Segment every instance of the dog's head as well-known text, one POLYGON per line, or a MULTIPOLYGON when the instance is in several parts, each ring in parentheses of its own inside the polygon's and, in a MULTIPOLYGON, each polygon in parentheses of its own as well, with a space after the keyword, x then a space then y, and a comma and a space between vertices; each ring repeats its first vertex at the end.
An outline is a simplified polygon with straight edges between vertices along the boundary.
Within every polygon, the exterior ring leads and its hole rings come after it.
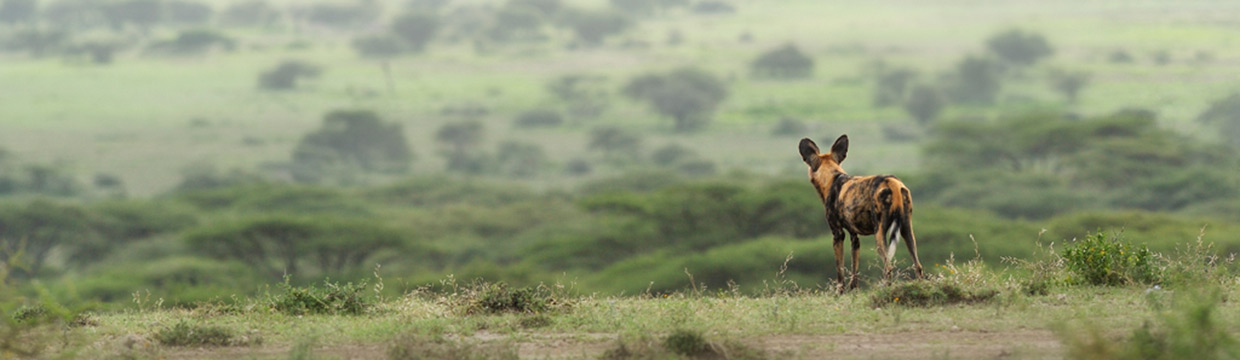
POLYGON ((801 140, 799 146, 799 150, 804 162, 808 165, 811 178, 822 178, 829 179, 840 173, 844 172, 840 165, 846 157, 849 145, 849 141, 846 134, 840 136, 832 145, 829 153, 822 154, 815 142, 807 138, 801 140))

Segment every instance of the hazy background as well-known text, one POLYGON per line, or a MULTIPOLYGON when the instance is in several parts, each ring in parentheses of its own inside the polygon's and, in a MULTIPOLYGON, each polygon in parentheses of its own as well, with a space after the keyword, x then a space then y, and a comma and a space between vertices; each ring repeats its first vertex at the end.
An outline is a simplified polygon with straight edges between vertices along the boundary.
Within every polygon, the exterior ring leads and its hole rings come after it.
MULTIPOLYGON (((798 139, 811 136, 824 148, 845 132, 853 143, 843 168, 854 174, 889 173, 905 179, 918 202, 914 218, 924 264, 979 253, 987 261, 1030 255, 1037 243, 1063 242, 1097 231, 1114 232, 1168 253, 1202 233, 1227 251, 1240 250, 1240 94, 1239 2, 992 1, 905 1, 870 3, 786 0, 514 0, 296 1, 266 0, 0 0, 0 236, 18 282, 34 279, 64 295, 120 303, 147 289, 176 303, 252 292, 289 274, 292 282, 369 278, 377 265, 394 293, 452 276, 516 283, 571 282, 585 291, 622 292, 680 289, 688 282, 686 270, 711 287, 761 288, 792 253, 788 276, 805 286, 827 285, 834 275, 823 211, 795 149, 798 139)), ((872 274, 873 240, 864 239, 863 253, 872 274)))

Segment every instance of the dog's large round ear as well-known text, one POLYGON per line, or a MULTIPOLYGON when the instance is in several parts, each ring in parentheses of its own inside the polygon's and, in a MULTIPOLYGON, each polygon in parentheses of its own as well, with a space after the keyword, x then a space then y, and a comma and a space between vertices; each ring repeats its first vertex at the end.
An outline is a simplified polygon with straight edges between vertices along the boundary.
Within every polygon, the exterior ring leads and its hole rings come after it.
POLYGON ((833 159, 837 164, 842 163, 846 157, 849 145, 849 140, 846 134, 839 137, 834 143, 831 148, 831 155, 833 159))
POLYGON ((800 141, 799 150, 804 162, 810 166, 811 170, 815 170, 819 167, 821 160, 819 156, 820 151, 817 145, 813 141, 808 138, 804 138, 800 141))

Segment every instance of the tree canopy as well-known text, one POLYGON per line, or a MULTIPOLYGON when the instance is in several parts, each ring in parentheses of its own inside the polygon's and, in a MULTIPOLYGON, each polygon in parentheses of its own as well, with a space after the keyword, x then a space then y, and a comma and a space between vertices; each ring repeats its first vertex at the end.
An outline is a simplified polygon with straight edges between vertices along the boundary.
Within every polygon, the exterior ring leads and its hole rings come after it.
POLYGON ((318 130, 305 135, 292 152, 293 177, 299 181, 314 183, 341 176, 348 176, 353 169, 371 173, 405 173, 409 168, 415 156, 408 145, 401 125, 382 121, 376 113, 366 110, 335 110, 324 115, 322 127, 318 130))
POLYGON ((685 67, 662 73, 650 73, 638 76, 630 80, 623 90, 624 94, 630 98, 645 102, 655 111, 673 119, 675 131, 684 132, 701 129, 708 124, 717 108, 728 96, 728 90, 725 84, 711 73, 697 68, 685 67))

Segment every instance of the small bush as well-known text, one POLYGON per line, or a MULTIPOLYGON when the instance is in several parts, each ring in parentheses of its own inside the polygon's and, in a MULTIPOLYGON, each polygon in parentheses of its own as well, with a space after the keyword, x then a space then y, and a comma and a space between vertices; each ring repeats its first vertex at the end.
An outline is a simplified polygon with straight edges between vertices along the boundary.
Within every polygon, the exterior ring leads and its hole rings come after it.
POLYGON ((924 307, 941 306, 957 304, 970 304, 981 303, 989 301, 998 295, 998 291, 991 289, 972 290, 950 282, 940 281, 914 281, 888 287, 876 291, 871 300, 875 307, 884 307, 890 305, 896 305, 910 307, 924 307))
POLYGON ((1133 245, 1120 240, 1118 236, 1108 237, 1102 233, 1098 233, 1076 242, 1064 250, 1063 256, 1067 269, 1072 273, 1068 282, 1111 286, 1137 283, 1144 284, 1154 283, 1160 280, 1160 271, 1154 262, 1154 255, 1145 245, 1133 245))
POLYGON ((189 29, 180 31, 175 38, 156 42, 151 45, 149 49, 153 51, 171 54, 186 55, 192 55, 204 53, 214 48, 220 48, 226 51, 231 51, 235 49, 237 44, 236 40, 218 31, 206 29, 189 29))
POLYGON ((751 63, 751 70, 755 76, 767 78, 786 79, 798 79, 811 77, 814 69, 814 60, 803 52, 795 44, 787 44, 779 48, 771 50, 763 54, 751 63))
POLYGON ((520 318, 519 323, 522 328, 541 328, 546 327, 552 324, 552 320, 549 316, 541 314, 536 315, 528 316, 520 318))
POLYGON ((563 117, 558 111, 547 109, 533 109, 521 113, 514 119, 514 124, 519 127, 531 128, 534 127, 552 127, 561 125, 564 122, 563 117))
POLYGON ((1107 58, 1108 62, 1115 64, 1125 64, 1132 63, 1135 59, 1130 53, 1122 49, 1118 49, 1120 50, 1115 50, 1108 54, 1107 58))
POLYGON ((677 329, 664 338, 663 344, 666 349, 676 354, 693 357, 704 355, 711 352, 711 347, 701 332, 687 329, 677 329))
POLYGON ((593 169, 592 163, 590 161, 583 159, 573 159, 565 164, 565 171, 568 175, 575 176, 582 176, 591 173, 593 169))
POLYGON ((995 35, 988 39, 986 44, 988 49, 1006 62, 1018 66, 1029 66, 1048 56, 1052 55, 1054 51, 1042 35, 1017 29, 1011 29, 995 35))
POLYGON ((273 309, 283 313, 295 315, 309 314, 360 315, 374 307, 372 300, 362 295, 367 288, 366 281, 356 284, 351 282, 343 285, 325 280, 323 288, 312 285, 308 287, 298 287, 290 285, 287 278, 279 287, 284 291, 271 300, 273 309))
POLYGON ((434 36, 440 27, 440 20, 436 15, 424 13, 408 13, 400 16, 393 20, 391 27, 392 34, 404 41, 410 50, 417 52, 423 51, 426 45, 434 36))
POLYGON ((476 296, 471 303, 468 312, 473 313, 481 312, 492 313, 512 312, 525 313, 536 313, 548 310, 551 303, 551 296, 545 288, 539 287, 512 288, 504 282, 492 284, 481 284, 476 296))
POLYGON ((233 345, 236 334, 230 329, 218 326, 213 326, 197 324, 193 324, 187 321, 180 321, 173 325, 162 329, 154 334, 154 337, 160 344, 168 346, 226 346, 233 345))
POLYGON ((260 89, 269 90, 288 90, 296 88, 297 82, 300 79, 318 77, 322 71, 319 66, 300 61, 292 60, 286 60, 274 68, 260 74, 258 84, 260 89))
POLYGON ((35 305, 33 306, 22 306, 12 311, 11 317, 16 323, 33 325, 50 323, 54 323, 58 320, 68 320, 67 324, 71 326, 91 326, 95 325, 95 321, 91 318, 89 314, 81 313, 74 315, 70 318, 60 318, 66 314, 55 313, 43 305, 35 305))

